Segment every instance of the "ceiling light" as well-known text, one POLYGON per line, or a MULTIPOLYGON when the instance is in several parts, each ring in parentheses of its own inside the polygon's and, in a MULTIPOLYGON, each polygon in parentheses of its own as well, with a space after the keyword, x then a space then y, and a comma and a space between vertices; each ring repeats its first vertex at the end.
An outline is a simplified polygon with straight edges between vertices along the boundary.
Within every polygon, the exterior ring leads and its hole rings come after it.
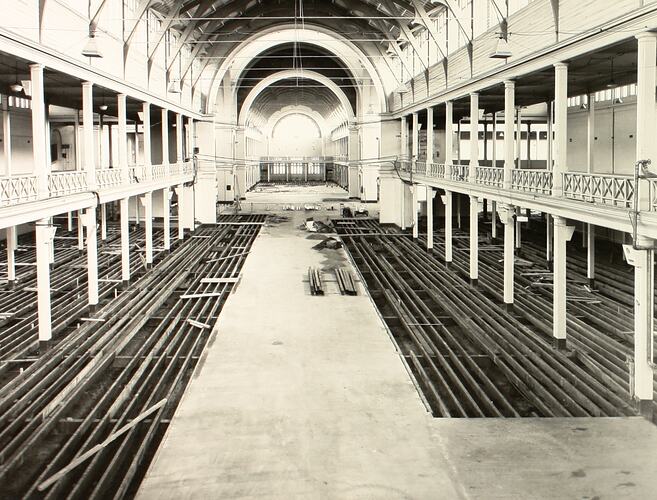
POLYGON ((498 59, 507 59, 511 57, 512 53, 509 47, 508 41, 501 32, 496 42, 495 49, 489 56, 489 58, 498 59))
POLYGON ((101 104, 99 107, 100 110, 103 111, 107 111, 108 107, 109 106, 105 104, 101 104))
POLYGON ((180 94, 181 93, 180 82, 179 80, 172 80, 169 85, 168 92, 176 94, 180 94))
POLYGON ((103 56, 98 47, 97 40, 95 36, 95 32, 90 30, 89 34, 81 53, 83 56, 91 58, 102 58, 103 56))
POLYGON ((17 81, 16 83, 10 85, 10 90, 14 93, 19 93, 23 91, 23 87, 20 82, 17 81))

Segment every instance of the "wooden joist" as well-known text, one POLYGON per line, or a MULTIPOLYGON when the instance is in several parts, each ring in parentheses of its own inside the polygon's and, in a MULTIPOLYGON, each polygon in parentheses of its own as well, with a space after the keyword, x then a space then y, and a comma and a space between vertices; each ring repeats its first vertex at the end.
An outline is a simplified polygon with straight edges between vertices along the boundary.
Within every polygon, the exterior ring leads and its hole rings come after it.
POLYGON ((357 295, 357 291, 355 283, 353 277, 351 273, 348 269, 344 268, 336 268, 335 273, 340 292, 343 295, 348 295, 353 296, 357 295))
POLYGON ((309 267, 308 271, 308 275, 311 295, 316 296, 323 296, 324 292, 323 285, 320 273, 320 271, 316 268, 309 267))

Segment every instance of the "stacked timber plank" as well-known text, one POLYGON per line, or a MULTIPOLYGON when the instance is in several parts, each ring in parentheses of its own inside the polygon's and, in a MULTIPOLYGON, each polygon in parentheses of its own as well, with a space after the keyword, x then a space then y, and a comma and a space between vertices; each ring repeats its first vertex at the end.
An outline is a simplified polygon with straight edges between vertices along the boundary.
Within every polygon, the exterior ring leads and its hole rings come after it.
POLYGON ((344 268, 336 268, 335 273, 337 281, 340 291, 341 295, 348 295, 353 296, 357 295, 356 286, 353 277, 351 273, 348 269, 344 268))
POLYGON ((311 295, 316 296, 324 296, 324 290, 320 272, 317 268, 309 267, 308 272, 308 276, 311 294, 311 295))

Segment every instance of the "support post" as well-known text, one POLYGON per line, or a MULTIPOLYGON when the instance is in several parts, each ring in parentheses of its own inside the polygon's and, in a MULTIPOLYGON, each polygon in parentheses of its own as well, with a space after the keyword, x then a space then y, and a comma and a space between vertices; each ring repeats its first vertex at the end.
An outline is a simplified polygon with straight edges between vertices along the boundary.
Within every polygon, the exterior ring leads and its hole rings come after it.
POLYGON ((590 285, 594 285, 595 275, 595 226, 591 224, 587 224, 587 277, 590 285))
POLYGON ((567 295, 566 286, 567 282, 566 263, 566 246, 567 242, 570 238, 569 233, 571 228, 567 227, 567 222, 565 218, 558 216, 553 216, 554 224, 554 259, 553 282, 553 337, 557 348, 565 348, 566 344, 566 319, 567 295))
POLYGON ((492 215, 491 222, 491 237, 494 242, 497 238, 497 203, 494 199, 491 202, 491 211, 492 215))
POLYGON ((430 106, 427 110, 427 118, 426 141, 426 160, 427 164, 433 163, 434 155, 434 125, 433 108, 430 106))
POLYGON ((433 249, 434 229, 434 212, 433 207, 434 191, 432 187, 427 185, 425 187, 426 191, 427 215, 427 250, 430 251, 433 249))
POLYGON ((8 98, 3 95, 2 102, 2 112, 3 134, 3 150, 5 162, 5 174, 8 178, 12 176, 12 152, 11 129, 11 111, 8 104, 8 98))
POLYGON ((91 312, 95 310, 99 302, 98 264, 97 245, 97 231, 96 208, 92 207, 86 209, 85 217, 86 235, 88 282, 88 302, 91 312))
POLYGON ((48 218, 37 220, 35 227, 37 276, 37 295, 38 317, 38 338, 40 342, 49 342, 52 338, 51 312, 50 281, 50 242, 52 239, 52 230, 48 218))
POLYGON ((553 223, 551 214, 546 214, 546 262, 551 269, 553 258, 553 254, 552 256, 553 248, 553 223))
POLYGON ((479 103, 479 94, 475 93, 470 93, 470 146, 469 175, 468 175, 470 183, 475 183, 476 177, 476 170, 479 165, 479 141, 478 137, 479 103))
POLYGON ((587 173, 592 174, 594 171, 594 156, 595 134, 595 93, 589 93, 587 99, 588 103, 587 116, 587 173))
POLYGON ((632 395, 637 401, 641 413, 647 417, 652 419, 653 407, 653 368, 654 342, 653 338, 654 324, 654 244, 653 240, 639 236, 633 246, 628 244, 624 246, 628 260, 634 267, 634 358, 633 371, 634 377, 631 383, 632 395))
POLYGON ((143 126, 143 159, 145 171, 145 176, 147 180, 152 180, 152 153, 151 130, 150 103, 145 102, 142 104, 143 126))
POLYGON ((47 150, 49 142, 49 138, 46 133, 46 108, 44 94, 44 76, 43 71, 45 67, 41 64, 30 64, 30 70, 32 93, 31 99, 32 111, 32 130, 34 169, 34 173, 37 177, 37 187, 40 198, 49 198, 49 182, 50 166, 47 160, 48 157, 47 150))
POLYGON ((105 241, 107 237, 107 213, 106 204, 104 203, 100 205, 101 219, 101 225, 100 223, 101 231, 101 241, 105 241))
POLYGON ((516 216, 515 229, 515 247, 519 254, 521 247, 521 236, 522 228, 521 223, 518 219, 518 216, 522 215, 522 209, 519 207, 515 207, 516 216))
POLYGON ((470 281, 472 285, 476 286, 478 279, 478 252, 479 248, 478 241, 478 211, 479 201, 476 196, 470 196, 470 247, 469 266, 470 281))
POLYGON ((131 276, 129 248, 130 248, 129 221, 129 197, 120 199, 120 225, 121 247, 122 279, 124 285, 128 284, 131 276))
POLYGON ((6 238, 7 260, 7 278, 9 287, 13 288, 15 284, 16 278, 15 253, 17 243, 16 226, 10 226, 6 228, 6 238))
POLYGON ((96 178, 94 132, 93 109, 93 84, 90 82, 82 82, 82 89, 83 125, 84 159, 83 167, 85 174, 88 190, 96 190, 96 178))
POLYGON ((402 116, 400 122, 400 126, 401 142, 400 155, 402 159, 408 159, 408 129, 407 120, 406 116, 402 116))
POLYGON ((503 189, 511 189, 512 183, 512 175, 515 161, 514 138, 514 125, 515 95, 515 81, 505 81, 505 108, 504 115, 505 119, 504 124, 504 162, 503 185, 503 189))
POLYGON ((165 187, 162 191, 163 203, 162 207, 163 215, 163 226, 164 236, 163 240, 164 242, 163 246, 165 251, 169 251, 171 247, 170 212, 170 202, 169 197, 170 191, 169 187, 165 187))
POLYGON ((413 239, 417 240, 419 236, 419 229, 418 198, 418 194, 419 184, 413 184, 412 189, 412 224, 413 224, 412 231, 412 235, 413 239))
POLYGON ((511 307, 514 302, 514 231, 515 225, 514 216, 514 210, 513 206, 507 205, 502 205, 500 212, 500 218, 504 226, 504 302, 507 307, 511 307))
POLYGON ((445 261, 448 266, 451 263, 453 258, 453 216, 452 191, 445 191, 444 199, 445 207, 445 261))
MULTIPOLYGON (((127 121, 127 99, 125 94, 120 94, 117 96, 118 116, 118 145, 119 167, 121 170, 123 180, 126 185, 129 181, 128 154, 127 121)), ((128 215, 126 209, 126 216, 128 215)))
POLYGON ((149 191, 141 198, 144 205, 145 219, 145 258, 147 266, 148 267, 152 266, 153 262, 153 213, 152 192, 149 191))
POLYGON ((415 162, 417 160, 419 152, 419 116, 417 112, 412 114, 412 158, 415 162))
POLYGON ((446 103, 445 131, 445 160, 444 160, 446 167, 445 171, 445 175, 448 176, 448 165, 451 165, 453 162, 453 140, 454 136, 453 127, 453 101, 448 101, 446 103))
POLYGON ((84 231, 83 214, 82 210, 77 210, 77 227, 78 249, 81 253, 84 249, 84 231))
POLYGON ((552 196, 562 196, 563 192, 563 181, 562 176, 567 170, 567 119, 568 97, 567 91, 568 81, 568 65, 565 63, 557 63, 554 65, 555 71, 555 127, 556 131, 555 144, 556 151, 553 172, 553 183, 552 196))

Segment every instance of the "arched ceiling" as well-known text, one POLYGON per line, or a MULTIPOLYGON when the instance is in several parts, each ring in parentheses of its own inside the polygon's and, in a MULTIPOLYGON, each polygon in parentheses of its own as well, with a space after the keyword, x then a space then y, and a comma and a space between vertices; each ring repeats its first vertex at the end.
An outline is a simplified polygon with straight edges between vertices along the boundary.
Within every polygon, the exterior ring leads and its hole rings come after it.
MULTIPOLYGON (((260 127, 274 114, 285 108, 304 107, 315 111, 328 121, 334 111, 342 106, 338 97, 326 87, 312 80, 285 79, 267 87, 253 102, 249 115, 249 123, 256 126, 260 127)), ((346 115, 345 111, 341 112, 346 115)))

